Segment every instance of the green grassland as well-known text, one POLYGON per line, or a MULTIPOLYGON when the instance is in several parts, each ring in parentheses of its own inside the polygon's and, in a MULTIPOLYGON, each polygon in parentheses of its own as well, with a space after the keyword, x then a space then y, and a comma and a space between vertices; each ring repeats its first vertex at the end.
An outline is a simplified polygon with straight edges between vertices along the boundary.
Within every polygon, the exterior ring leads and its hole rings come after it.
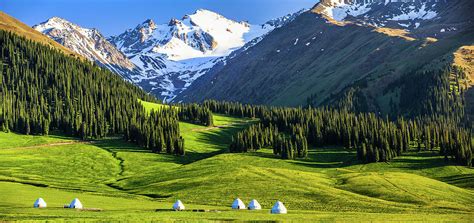
POLYGON ((82 142, 59 136, 26 136, 9 133, 0 133, 0 220, 62 220, 75 219, 83 221, 93 220, 166 221, 183 220, 192 221, 261 220, 316 221, 436 221, 471 222, 474 217, 474 170, 447 162, 435 152, 408 153, 388 163, 360 164, 356 159, 354 152, 338 148, 313 148, 307 159, 293 160, 282 160, 275 157, 270 149, 244 154, 231 154, 226 151, 232 135, 256 120, 241 119, 220 115, 214 115, 216 127, 206 127, 182 122, 179 127, 185 140, 186 156, 177 156, 152 153, 116 138, 110 138, 89 142, 82 142), (229 207, 235 197, 239 197, 246 203, 255 198, 262 204, 264 211, 232 211, 229 207), (77 196, 87 208, 101 208, 100 212, 69 210, 61 207, 77 196), (181 199, 189 210, 196 209, 214 210, 214 212, 170 212, 170 208, 175 199, 181 199), (269 210, 276 200, 282 200, 290 212, 286 215, 270 215, 269 210), (32 204, 37 197, 43 197, 49 205, 47 209, 33 209, 32 204))
POLYGON ((138 99, 138 100, 149 113, 152 110, 159 110, 165 108, 169 108, 169 105, 161 104, 154 103, 145 101, 138 99))

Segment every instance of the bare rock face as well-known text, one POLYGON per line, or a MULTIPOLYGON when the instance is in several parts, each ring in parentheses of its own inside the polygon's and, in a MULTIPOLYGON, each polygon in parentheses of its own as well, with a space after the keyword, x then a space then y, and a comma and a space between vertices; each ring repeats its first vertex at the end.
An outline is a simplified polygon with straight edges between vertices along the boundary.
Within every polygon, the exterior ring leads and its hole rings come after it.
POLYGON ((53 17, 45 22, 35 26, 33 28, 41 32, 66 47, 92 61, 96 62, 100 65, 109 69, 123 76, 124 78, 129 79, 133 74, 137 68, 123 53, 116 49, 114 45, 109 42, 97 29, 86 29, 63 19, 57 17, 53 17))
POLYGON ((171 19, 168 25, 169 26, 175 26, 181 23, 180 20, 176 19, 172 18, 174 19, 171 19))

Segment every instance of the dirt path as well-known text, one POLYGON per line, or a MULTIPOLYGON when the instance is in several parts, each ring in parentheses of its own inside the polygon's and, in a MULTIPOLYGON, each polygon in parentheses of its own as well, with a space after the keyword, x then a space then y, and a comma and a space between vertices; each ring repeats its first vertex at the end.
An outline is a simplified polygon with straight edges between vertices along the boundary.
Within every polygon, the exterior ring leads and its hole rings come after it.
POLYGON ((9 149, 32 149, 37 148, 50 147, 66 145, 83 144, 91 144, 96 143, 93 141, 70 141, 66 142, 59 142, 55 143, 43 144, 31 146, 18 147, 6 148, 9 149))

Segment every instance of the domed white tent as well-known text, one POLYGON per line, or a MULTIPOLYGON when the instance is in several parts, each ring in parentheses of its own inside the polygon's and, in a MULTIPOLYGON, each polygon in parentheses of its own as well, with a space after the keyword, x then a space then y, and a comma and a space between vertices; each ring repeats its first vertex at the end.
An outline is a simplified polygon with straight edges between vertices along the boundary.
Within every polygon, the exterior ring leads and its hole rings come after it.
POLYGON ((70 203, 69 208, 82 209, 83 207, 83 206, 79 199, 77 198, 76 198, 70 203))
POLYGON ((246 209, 245 204, 238 198, 236 199, 235 199, 232 205, 232 209, 246 209))
POLYGON ((250 210, 260 210, 262 209, 261 206, 257 200, 254 199, 249 203, 248 208, 250 210))
POLYGON ((34 208, 45 208, 47 207, 47 203, 42 199, 44 198, 38 198, 35 202, 34 204, 34 208))
POLYGON ((278 200, 272 208, 271 211, 272 214, 286 214, 287 212, 287 210, 283 203, 279 201, 278 200))
POLYGON ((174 203, 173 208, 173 210, 178 211, 180 211, 185 210, 185 206, 184 205, 180 200, 178 200, 174 203))

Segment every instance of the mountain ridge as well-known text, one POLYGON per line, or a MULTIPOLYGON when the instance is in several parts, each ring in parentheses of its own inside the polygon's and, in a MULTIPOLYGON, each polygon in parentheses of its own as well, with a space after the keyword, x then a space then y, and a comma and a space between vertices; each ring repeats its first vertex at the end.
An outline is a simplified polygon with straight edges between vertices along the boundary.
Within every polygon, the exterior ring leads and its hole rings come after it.
POLYGON ((390 9, 404 7, 417 9, 426 3, 407 3, 401 2, 385 4, 376 3, 374 8, 364 14, 348 17, 341 21, 337 21, 316 10, 320 4, 316 5, 311 11, 304 13, 281 29, 273 32, 264 38, 260 43, 237 55, 218 71, 207 74, 176 98, 176 101, 192 102, 210 99, 238 101, 246 103, 294 106, 307 105, 309 101, 312 106, 335 105, 349 96, 364 108, 359 111, 370 111, 383 114, 401 115, 404 111, 397 110, 398 105, 405 103, 399 99, 400 88, 388 90, 387 85, 401 77, 416 71, 440 69, 451 60, 453 53, 463 46, 473 44, 472 35, 473 25, 468 13, 473 7, 472 3, 454 0, 435 6, 438 10, 436 17, 422 22, 419 26, 408 29, 399 25, 399 21, 379 26, 367 23, 367 19, 395 13, 390 9), (353 91, 358 92, 354 96, 353 91))
POLYGON ((13 32, 18 34, 31 40, 37 41, 49 46, 57 49, 65 54, 79 58, 84 59, 82 56, 72 51, 53 40, 52 40, 41 33, 33 29, 27 25, 13 17, 7 14, 0 10, 0 29, 13 32))
POLYGON ((44 34, 62 45, 92 61, 96 62, 103 67, 105 67, 119 74, 124 78, 130 80, 130 77, 140 72, 137 68, 123 53, 119 51, 95 28, 90 29, 81 27, 78 25, 64 19, 57 17, 52 17, 46 21, 37 25, 33 26, 34 29, 44 34))
POLYGON ((261 25, 251 25, 246 22, 238 22, 228 19, 217 13, 203 9, 199 9, 193 14, 183 16, 181 20, 172 18, 168 23, 158 24, 151 19, 147 19, 134 28, 128 29, 121 34, 105 38, 97 31, 96 37, 80 33, 91 33, 96 29, 87 29, 66 21, 67 27, 74 26, 74 29, 64 29, 61 24, 48 26, 40 24, 34 27, 58 42, 66 45, 72 50, 84 55, 90 60, 95 61, 107 68, 117 73, 141 87, 146 91, 168 101, 172 99, 183 90, 190 86, 194 81, 217 64, 223 62, 228 55, 252 40, 256 39, 289 21, 304 11, 301 11, 271 20, 261 25), (83 50, 80 46, 85 46, 88 50, 83 50), (93 41, 99 39, 99 44, 93 41), (105 58, 101 54, 109 56, 105 58))

